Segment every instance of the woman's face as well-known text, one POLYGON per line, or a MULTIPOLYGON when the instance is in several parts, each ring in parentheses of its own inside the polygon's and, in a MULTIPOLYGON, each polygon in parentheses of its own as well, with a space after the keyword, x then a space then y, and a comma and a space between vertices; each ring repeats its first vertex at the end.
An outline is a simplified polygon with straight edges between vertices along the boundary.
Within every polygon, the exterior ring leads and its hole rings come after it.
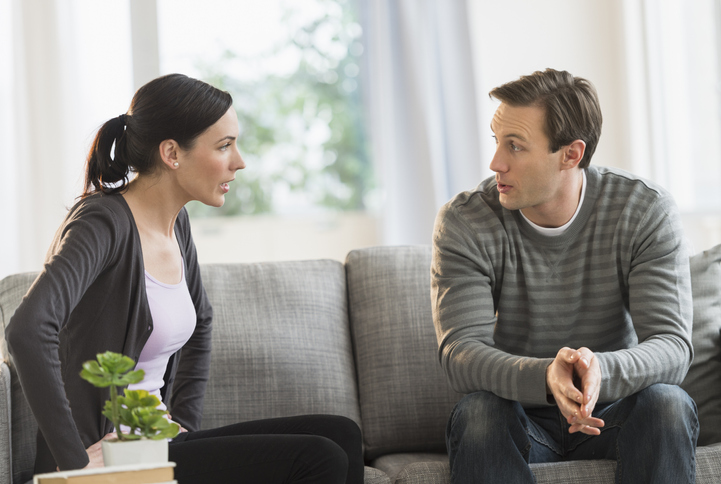
POLYGON ((239 134, 237 115, 232 107, 215 123, 211 126, 198 137, 194 146, 189 150, 179 150, 175 171, 180 189, 188 200, 197 200, 207 205, 218 207, 224 205, 224 196, 229 190, 229 183, 233 181, 237 170, 245 168, 245 164, 236 145, 236 140, 239 134))

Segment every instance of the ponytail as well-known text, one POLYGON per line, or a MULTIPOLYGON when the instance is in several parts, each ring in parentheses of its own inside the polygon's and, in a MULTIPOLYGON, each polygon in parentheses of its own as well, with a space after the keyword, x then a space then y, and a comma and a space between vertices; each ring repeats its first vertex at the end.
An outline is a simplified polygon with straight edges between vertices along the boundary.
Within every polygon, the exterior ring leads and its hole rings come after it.
POLYGON ((221 118, 232 105, 232 98, 229 93, 220 90, 204 82, 179 74, 170 74, 153 80, 143 86, 135 93, 128 112, 108 121, 99 129, 87 158, 85 185, 81 199, 100 191, 107 194, 121 192, 127 188, 131 173, 142 175, 155 172, 159 166, 159 144, 165 140, 175 140, 184 151, 192 148, 198 136, 221 118))
POLYGON ((95 138, 87 159, 86 172, 84 191, 80 198, 84 198, 96 192, 112 193, 122 191, 128 185, 130 168, 124 160, 123 149, 125 142, 125 126, 128 116, 123 114, 106 122, 98 131, 95 138), (114 145, 114 157, 110 156, 114 145))

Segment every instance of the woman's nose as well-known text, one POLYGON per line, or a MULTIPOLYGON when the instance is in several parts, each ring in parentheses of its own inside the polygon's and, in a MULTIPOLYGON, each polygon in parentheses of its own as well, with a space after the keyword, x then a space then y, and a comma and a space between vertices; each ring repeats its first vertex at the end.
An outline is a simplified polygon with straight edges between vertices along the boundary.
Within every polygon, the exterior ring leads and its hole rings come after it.
POLYGON ((237 170, 245 169, 246 165, 242 157, 238 151, 236 151, 237 157, 235 161, 234 169, 237 170))

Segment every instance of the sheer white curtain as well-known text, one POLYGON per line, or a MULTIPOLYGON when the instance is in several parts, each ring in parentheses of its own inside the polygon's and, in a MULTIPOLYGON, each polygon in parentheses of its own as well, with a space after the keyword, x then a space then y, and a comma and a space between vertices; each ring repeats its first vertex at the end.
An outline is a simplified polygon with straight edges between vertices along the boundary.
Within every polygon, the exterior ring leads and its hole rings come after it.
POLYGON ((127 1, 97 2, 90 0, 12 0, 2 3, 0 14, 2 35, 0 89, 3 109, 0 118, 0 144, 2 148, 0 186, 3 207, 0 217, 0 225, 3 229, 1 240, 0 277, 19 271, 39 270, 54 232, 82 188, 84 160, 95 130, 103 121, 126 111, 132 92, 130 53, 129 9, 127 1))
POLYGON ((36 256, 47 249, 54 229, 65 210, 64 201, 68 199, 67 181, 73 129, 77 122, 72 86, 76 63, 72 40, 72 12, 66 2, 46 0, 15 0, 10 4, 12 58, 4 65, 9 65, 12 99, 6 104, 9 108, 5 115, 9 123, 9 130, 3 130, 3 146, 9 147, 9 154, 2 159, 2 183, 5 238, 3 271, 10 272, 38 267, 36 256))
POLYGON ((645 0, 623 0, 626 44, 626 77, 629 109, 632 170, 638 174, 657 181, 671 191, 683 212, 704 213, 715 212, 717 216, 721 213, 721 69, 720 61, 721 25, 719 21, 721 6, 720 0, 696 0, 692 2, 645 0))
POLYGON ((721 0, 698 0, 691 2, 644 0, 623 0, 622 4, 626 49, 626 83, 628 98, 629 139, 631 170, 657 182, 671 191, 680 208, 686 234, 695 250, 703 250, 721 242, 721 129, 721 0))
MULTIPOLYGON (((15 209, 15 165, 12 161, 15 155, 16 148, 14 144, 12 111, 14 82, 12 74, 14 70, 7 68, 0 68, 0 75, 0 208, 0 225, 3 234, 0 239, 0 278, 15 271, 18 266, 15 260, 18 253, 18 239, 16 235, 18 223, 18 218, 15 209)), ((11 66, 13 55, 12 30, 13 17, 10 2, 0 2, 0 66, 11 66)))
POLYGON ((474 75, 465 1, 419 0, 360 0, 367 60, 364 95, 368 101, 368 123, 374 161, 383 194, 381 213, 383 224, 383 243, 388 244, 430 244, 435 216, 440 206, 458 192, 474 187, 482 179, 474 75))

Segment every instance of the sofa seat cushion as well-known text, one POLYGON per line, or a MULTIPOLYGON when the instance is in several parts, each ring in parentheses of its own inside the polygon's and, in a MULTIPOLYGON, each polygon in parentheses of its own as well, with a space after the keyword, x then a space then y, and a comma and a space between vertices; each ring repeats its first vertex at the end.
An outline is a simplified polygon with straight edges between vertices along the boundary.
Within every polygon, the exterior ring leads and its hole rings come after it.
POLYGON ((345 272, 341 262, 327 260, 238 264, 210 264, 201 266, 203 281, 214 310, 212 345, 211 372, 204 403, 202 428, 213 428, 244 421, 304 414, 333 414, 348 417, 360 425, 360 416, 355 379, 355 370, 348 322, 345 272))
POLYGON ((699 414, 700 430, 698 445, 707 445, 721 441, 721 263, 721 244, 695 255, 690 259, 693 300, 693 331, 692 338, 694 349, 694 359, 682 386, 697 404, 699 414))
MULTIPOLYGON (((447 454, 419 453, 400 453, 383 456, 371 462, 371 465, 380 469, 390 476, 392 482, 396 484, 450 484, 450 468, 447 454)), ((532 464, 531 468, 539 484, 550 484, 583 482, 587 484, 605 484, 614 482, 615 462, 607 460, 581 461, 542 464, 532 464)))
POLYGON ((391 484, 392 482, 388 475, 379 469, 373 467, 365 466, 364 471, 364 484, 391 484))
POLYGON ((696 471, 696 484, 709 484, 718 483, 721 478, 721 444, 714 444, 697 448, 696 459, 697 468, 696 471))
MULTIPOLYGON (((373 467, 377 467, 389 475, 393 484, 450 484, 450 469, 447 456, 443 454, 406 453, 383 456, 370 463, 373 467)), ((531 469, 536 477, 538 484, 575 484, 581 482, 585 484, 613 484, 616 464, 609 460, 585 460, 554 463, 531 464, 531 469)), ((696 484, 717 484, 721 473, 721 444, 697 448, 696 457, 697 467, 696 484)))
POLYGON ((436 479, 444 476, 449 473, 448 456, 446 453, 397 453, 395 454, 388 454, 371 461, 370 465, 381 470, 389 476, 392 482, 396 482, 401 474, 431 477, 429 482, 446 482, 446 480, 438 481, 436 479))

